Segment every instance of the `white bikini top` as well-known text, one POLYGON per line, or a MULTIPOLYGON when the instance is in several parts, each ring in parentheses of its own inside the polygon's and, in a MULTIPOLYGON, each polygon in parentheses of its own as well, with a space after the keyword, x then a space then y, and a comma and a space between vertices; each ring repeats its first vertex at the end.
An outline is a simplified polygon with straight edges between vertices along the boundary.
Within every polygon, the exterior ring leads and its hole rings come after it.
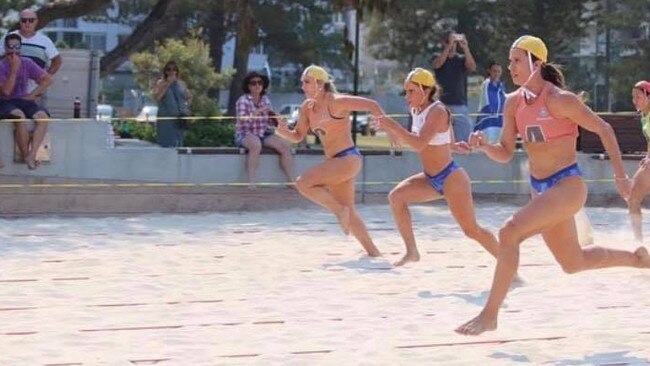
MULTIPOLYGON (((431 108, 437 104, 437 102, 430 105, 418 114, 414 111, 411 111, 412 119, 412 123, 411 132, 415 133, 419 135, 420 131, 425 123, 431 108)), ((449 127, 447 131, 438 133, 435 134, 429 142, 428 145, 443 145, 451 143, 451 127, 449 127)))

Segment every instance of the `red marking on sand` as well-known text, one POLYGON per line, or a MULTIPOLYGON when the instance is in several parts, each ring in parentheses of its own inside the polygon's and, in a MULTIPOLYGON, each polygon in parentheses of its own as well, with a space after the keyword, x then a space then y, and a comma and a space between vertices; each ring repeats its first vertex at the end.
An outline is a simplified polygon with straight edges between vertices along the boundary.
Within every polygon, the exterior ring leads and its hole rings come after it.
POLYGON ((399 252, 391 252, 388 254, 393 255, 397 255, 401 253, 399 252))
POLYGON ((520 266, 525 267, 537 267, 552 266, 552 264, 535 264, 532 263, 528 264, 520 264, 520 266))
POLYGON ((241 242, 240 245, 253 245, 253 243, 247 242, 241 242))
POLYGON ((114 304, 101 304, 91 305, 87 305, 87 307, 122 307, 135 306, 139 306, 150 305, 147 303, 118 303, 114 304))
POLYGON ((171 302, 166 302, 166 304, 173 305, 179 304, 182 302, 178 301, 173 301, 171 302))
POLYGON ((559 336, 557 337, 529 338, 512 339, 502 340, 477 341, 467 342, 440 343, 417 345, 395 346, 395 348, 401 349, 424 348, 446 347, 455 346, 473 345, 492 344, 503 344, 516 342, 535 341, 550 341, 562 339, 567 338, 563 336, 559 336))
POLYGON ((303 354, 325 354, 333 352, 333 350, 314 350, 312 351, 295 351, 290 353, 293 354, 298 355, 303 354))
POLYGON ((234 234, 238 234, 253 233, 258 233, 262 230, 237 230, 233 231, 234 234))
POLYGON ((334 321, 343 321, 343 318, 332 318, 330 319, 327 320, 334 321))
POLYGON ((8 280, 0 280, 0 283, 6 283, 23 282, 35 282, 39 280, 37 279, 12 279, 8 280))
POLYGON ((12 311, 29 310, 38 309, 38 307, 15 307, 13 308, 0 308, 0 311, 12 311))
POLYGON ((377 295, 388 296, 397 295, 401 294, 398 292, 385 292, 383 293, 377 293, 377 295))
POLYGON ((238 354, 234 355, 223 355, 219 357, 228 358, 241 358, 252 357, 256 357, 260 355, 261 354, 238 354))
POLYGON ((448 265, 450 266, 446 266, 446 268, 453 268, 457 269, 461 268, 465 268, 465 266, 461 265, 448 265))
POLYGON ((61 263, 66 261, 64 260, 45 260, 41 262, 45 263, 61 263))
POLYGON ((188 303, 219 303, 225 301, 221 299, 217 299, 215 300, 198 300, 188 301, 188 303))
POLYGON ((221 323, 221 325, 226 326, 234 326, 244 324, 240 322, 234 322, 232 323, 221 323))
POLYGON ((24 331, 22 332, 10 332, 4 333, 4 335, 9 336, 29 335, 37 334, 39 332, 37 331, 24 331))
POLYGON ((430 254, 446 254, 450 252, 446 251, 428 251, 425 253, 430 254))
POLYGON ((628 305, 611 305, 609 306, 600 306, 596 308, 599 309, 607 309, 624 308, 629 308, 632 306, 628 305))
POLYGON ((505 310, 505 312, 510 313, 518 313, 522 311, 520 310, 505 310))
POLYGON ((341 268, 330 268, 326 270, 329 270, 327 271, 339 272, 345 270, 341 268))
POLYGON ((214 258, 221 259, 225 257, 226 256, 220 255, 216 256, 214 256, 214 258))
POLYGON ((430 317, 435 316, 437 315, 433 313, 426 313, 428 314, 424 314, 424 316, 430 317))
POLYGON ((305 270, 300 270, 300 272, 307 273, 308 272, 312 272, 312 270, 307 270, 309 269, 305 270))
POLYGON ((88 329, 84 329, 78 331, 80 332, 95 332, 118 331, 130 331, 147 330, 170 329, 178 329, 183 327, 183 325, 169 325, 167 326, 150 326, 134 327, 114 328, 110 328, 88 329))
POLYGON ((256 321, 251 324, 258 325, 275 324, 283 324, 286 322, 282 320, 277 320, 279 321, 256 321))
POLYGON ((340 256, 344 254, 340 253, 326 253, 326 255, 331 256, 340 256))
POLYGON ((133 360, 129 360, 129 362, 135 365, 144 364, 149 364, 151 365, 156 364, 160 362, 166 361, 170 361, 172 359, 168 358, 162 358, 160 359, 151 359, 133 360))
POLYGON ((50 280, 55 281, 75 281, 84 280, 88 280, 91 278, 89 277, 63 277, 61 278, 53 278, 50 280))
POLYGON ((478 268, 488 268, 488 266, 486 265, 477 265, 478 268))

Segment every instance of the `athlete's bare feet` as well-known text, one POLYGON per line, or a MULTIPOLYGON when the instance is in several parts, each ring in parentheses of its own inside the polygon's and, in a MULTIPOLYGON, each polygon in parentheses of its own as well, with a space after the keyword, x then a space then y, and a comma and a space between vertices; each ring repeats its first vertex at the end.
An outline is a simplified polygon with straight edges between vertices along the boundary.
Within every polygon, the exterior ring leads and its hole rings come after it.
POLYGON ((458 333, 464 335, 478 335, 486 331, 494 331, 497 327, 497 318, 489 318, 482 313, 468 322, 462 325, 455 330, 458 333))
POLYGON ((420 260, 420 256, 418 251, 416 250, 412 250, 414 251, 408 251, 402 259, 394 263, 394 266, 398 267, 410 262, 416 262, 420 260))
POLYGON ((347 235, 349 234, 350 218, 350 211, 349 207, 345 206, 343 206, 341 210, 335 213, 336 216, 339 223, 344 234, 347 235))
POLYGON ((635 254, 638 258, 638 267, 641 268, 650 268, 650 255, 645 247, 640 247, 635 250, 635 254))
POLYGON ((369 257, 381 257, 382 255, 380 251, 373 245, 373 248, 372 248, 366 252, 369 257))

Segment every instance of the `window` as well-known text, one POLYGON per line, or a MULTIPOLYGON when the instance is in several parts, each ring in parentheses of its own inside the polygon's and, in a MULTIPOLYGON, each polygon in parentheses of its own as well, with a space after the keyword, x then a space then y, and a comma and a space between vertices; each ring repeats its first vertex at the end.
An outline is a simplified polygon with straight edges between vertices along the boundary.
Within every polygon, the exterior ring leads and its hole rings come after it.
POLYGON ((73 48, 79 47, 83 41, 82 36, 80 33, 74 32, 64 32, 63 35, 63 41, 69 46, 73 48))
POLYGON ((88 47, 89 49, 93 50, 102 51, 106 51, 106 35, 99 33, 90 33, 84 35, 84 42, 88 47))
POLYGON ((67 19, 63 19, 63 27, 66 28, 78 28, 78 19, 76 18, 65 18, 67 19))

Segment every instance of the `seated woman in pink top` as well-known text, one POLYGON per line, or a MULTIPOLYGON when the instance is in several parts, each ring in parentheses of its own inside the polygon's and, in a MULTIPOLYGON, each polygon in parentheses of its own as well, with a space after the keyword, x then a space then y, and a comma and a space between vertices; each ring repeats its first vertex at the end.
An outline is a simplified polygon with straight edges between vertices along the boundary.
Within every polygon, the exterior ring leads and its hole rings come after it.
POLYGON ((509 56, 509 68, 514 84, 521 86, 518 90, 508 95, 504 108, 504 124, 500 143, 489 145, 481 132, 475 132, 470 139, 470 146, 484 152, 495 161, 506 163, 510 161, 514 152, 517 133, 522 137, 528 155, 532 198, 530 202, 509 218, 499 232, 499 253, 491 290, 487 302, 479 315, 455 330, 460 334, 475 335, 497 328, 498 313, 518 268, 519 260, 519 246, 526 239, 541 233, 548 248, 566 273, 574 273, 586 270, 618 266, 650 268, 650 257, 646 248, 640 247, 633 252, 593 246, 583 249, 579 245, 574 216, 584 205, 587 197, 587 188, 576 162, 577 125, 598 134, 611 159, 617 189, 623 198, 627 198, 630 191, 630 182, 625 172, 615 136, 612 127, 591 111, 578 96, 565 90, 563 75, 556 66, 547 62, 547 49, 542 40, 532 36, 522 36, 513 43, 509 56))

